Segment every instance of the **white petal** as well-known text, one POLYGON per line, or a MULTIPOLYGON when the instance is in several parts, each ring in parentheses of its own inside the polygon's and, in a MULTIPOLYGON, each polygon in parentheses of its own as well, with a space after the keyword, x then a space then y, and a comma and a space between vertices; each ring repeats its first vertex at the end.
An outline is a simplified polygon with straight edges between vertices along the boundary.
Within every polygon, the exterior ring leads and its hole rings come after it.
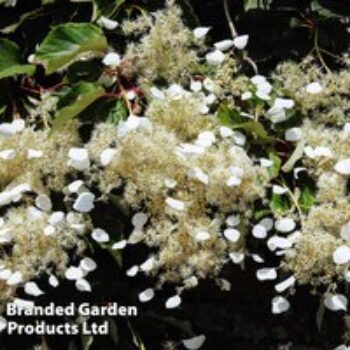
POLYGON ((210 92, 213 92, 215 88, 215 84, 211 79, 207 78, 205 78, 203 82, 203 85, 206 90, 210 92))
POLYGON ((82 189, 85 189, 84 184, 85 183, 81 180, 76 180, 68 185, 68 189, 70 193, 80 193, 82 189))
POLYGON ((256 275, 257 279, 261 281, 269 280, 273 280, 277 278, 277 273, 275 268, 264 268, 257 270, 256 275))
POLYGON ((242 50, 246 47, 248 43, 249 37, 248 35, 241 35, 236 37, 233 42, 235 47, 238 49, 242 50))
POLYGON ((267 231, 270 231, 273 227, 273 219, 268 217, 263 219, 257 224, 265 227, 267 231))
POLYGON ((47 195, 43 194, 37 196, 35 201, 35 205, 40 209, 43 211, 48 212, 52 209, 52 204, 51 200, 47 195))
POLYGON ((189 170, 188 175, 190 178, 198 179, 197 180, 205 184, 208 184, 209 182, 209 176, 203 172, 200 168, 196 167, 189 170))
POLYGON ((348 223, 341 228, 341 236, 344 240, 349 241, 350 241, 350 222, 348 223))
POLYGON ((56 276, 52 275, 50 275, 49 278, 49 284, 53 287, 55 288, 59 286, 59 281, 56 276))
POLYGON ((234 264, 241 264, 239 263, 243 262, 244 258, 244 253, 236 252, 231 252, 229 255, 229 257, 234 264))
POLYGON ((271 237, 270 237, 267 242, 267 247, 268 245, 269 250, 273 251, 277 249, 286 249, 291 248, 293 244, 289 239, 275 235, 271 237))
POLYGON ((319 94, 323 89, 322 85, 318 82, 312 82, 306 86, 306 91, 311 94, 319 94))
POLYGON ((172 309, 176 308, 180 305, 182 301, 180 296, 178 295, 174 295, 176 296, 171 297, 166 301, 165 305, 167 309, 172 309))
POLYGON ((84 213, 89 212, 94 208, 94 203, 95 195, 89 192, 85 192, 85 193, 80 194, 74 204, 73 207, 76 211, 84 213))
POLYGON ((234 134, 233 130, 227 127, 223 126, 221 127, 220 128, 220 133, 221 137, 225 138, 232 137, 234 134))
POLYGON ((285 188, 281 186, 277 185, 273 185, 273 186, 272 190, 274 194, 282 195, 283 194, 289 191, 285 188))
POLYGON ((206 340, 206 338, 204 335, 200 335, 195 337, 183 340, 182 341, 183 344, 186 349, 191 350, 196 350, 202 347, 202 346, 206 340))
POLYGON ((267 236, 267 231, 265 226, 258 224, 253 227, 252 234, 255 238, 260 239, 265 239, 267 236))
POLYGON ((198 27, 193 30, 193 35, 194 33, 195 38, 200 39, 204 38, 207 34, 210 31, 211 27, 198 27))
POLYGON ((113 158, 116 153, 116 150, 112 148, 108 148, 103 151, 102 152, 100 156, 100 162, 102 166, 106 166, 112 162, 113 158))
POLYGON ((341 294, 334 294, 328 293, 324 299, 324 305, 329 309, 333 311, 337 311, 342 310, 346 311, 347 309, 348 302, 347 297, 341 294))
POLYGON ((154 265, 154 259, 155 258, 151 257, 149 258, 148 258, 145 262, 140 265, 140 269, 145 272, 147 272, 151 271, 154 265))
POLYGON ((129 277, 133 277, 136 276, 137 272, 138 274, 139 268, 137 265, 135 265, 133 266, 126 271, 126 275, 129 277))
POLYGON ((56 233, 56 229, 55 227, 51 225, 46 225, 48 226, 45 226, 43 233, 44 231, 44 235, 49 236, 51 236, 55 234, 56 233))
POLYGON ((166 187, 172 189, 176 187, 177 183, 177 181, 173 179, 169 178, 165 178, 167 179, 164 179, 164 183, 166 187))
POLYGON ((110 52, 112 53, 108 53, 103 59, 103 61, 102 61, 104 65, 112 67, 116 67, 120 64, 121 60, 121 58, 119 54, 118 53, 110 52))
POLYGON ((234 45, 234 41, 230 39, 226 39, 216 43, 214 45, 216 49, 222 51, 226 51, 233 47, 234 45))
POLYGON ((12 149, 10 149, 6 150, 0 151, 0 158, 4 160, 10 160, 14 159, 16 155, 16 151, 12 149))
POLYGON ((113 30, 117 28, 118 24, 119 23, 115 21, 103 16, 102 16, 98 19, 97 23, 101 26, 108 30, 113 30))
POLYGON ((209 131, 204 131, 199 134, 196 141, 196 145, 199 146, 206 148, 207 147, 211 146, 216 140, 216 138, 213 132, 209 131))
POLYGON ((37 297, 44 294, 44 293, 38 286, 35 282, 26 282, 24 286, 24 290, 26 294, 31 295, 37 297))
POLYGON ((65 275, 66 279, 71 280, 77 280, 83 277, 84 274, 81 268, 79 267, 70 266, 65 272, 65 275))
POLYGON ((153 289, 151 288, 149 288, 139 294, 139 301, 144 303, 149 301, 152 300, 155 294, 153 289))
POLYGON ((195 237, 197 241, 205 241, 209 239, 210 239, 210 234, 206 231, 200 231, 196 233, 195 237))
POLYGON ((202 83, 199 81, 194 81, 192 80, 190 85, 190 89, 194 92, 199 92, 202 88, 202 83))
POLYGON ((252 254, 251 256, 254 261, 254 262, 259 263, 264 263, 264 259, 260 256, 256 254, 252 254))
POLYGON ((296 226, 296 224, 294 220, 290 218, 281 218, 275 221, 275 229, 280 232, 286 233, 290 232, 294 230, 296 226))
POLYGON ((146 223, 148 219, 148 215, 146 213, 141 212, 134 214, 134 215, 131 220, 131 222, 135 228, 141 229, 146 223))
POLYGON ((13 235, 10 229, 8 228, 4 228, 0 230, 0 244, 9 243, 12 241, 13 237, 13 235))
POLYGON ((68 153, 69 161, 68 160, 68 165, 80 171, 82 171, 88 169, 90 165, 90 163, 87 150, 83 148, 71 148, 68 153))
POLYGON ((107 232, 102 229, 98 228, 97 228, 93 230, 92 234, 92 238, 97 242, 101 243, 105 243, 109 241, 109 236, 107 232))
POLYGON ((22 281, 22 273, 19 271, 15 272, 7 279, 7 284, 11 286, 14 286, 20 284, 22 281))
POLYGON ((226 229, 225 228, 223 235, 224 233, 225 238, 232 242, 237 242, 239 240, 240 236, 240 232, 238 230, 230 228, 226 229))
POLYGON ((229 216, 228 216, 226 220, 226 224, 229 226, 235 227, 235 226, 239 225, 240 221, 240 216, 238 215, 231 215, 229 216))
POLYGON ((251 99, 253 95, 252 94, 250 91, 248 91, 244 92, 241 96, 241 98, 243 101, 251 99))
POLYGON ((350 175, 350 158, 342 160, 338 162, 337 162, 335 166, 335 170, 339 173, 343 175, 350 175))
POLYGON ((122 240, 118 242, 117 242, 112 245, 112 249, 115 250, 121 250, 125 248, 127 244, 127 241, 126 240, 122 240))
POLYGON ((2 269, 4 270, 0 270, 0 280, 7 280, 11 277, 12 273, 10 269, 2 269))
POLYGON ((269 167, 273 165, 273 161, 269 159, 264 158, 260 158, 260 160, 259 160, 262 167, 269 167))
POLYGON ((275 314, 279 314, 288 311, 290 307, 290 305, 289 301, 285 298, 281 296, 277 296, 272 299, 272 313, 275 314))
POLYGON ((30 159, 38 159, 42 157, 44 153, 43 152, 43 151, 32 149, 28 149, 27 154, 27 158, 30 159))
POLYGON ((183 201, 177 200, 173 198, 169 197, 166 200, 167 205, 171 208, 178 211, 182 211, 185 210, 185 205, 183 201))
POLYGON ((344 245, 342 245, 335 250, 333 254, 333 260, 335 264, 339 265, 346 264, 350 262, 350 249, 348 246, 344 245))
POLYGON ((273 105, 273 108, 290 109, 294 107, 295 103, 293 100, 289 99, 280 98, 276 98, 273 105))
POLYGON ((275 290, 280 293, 291 287, 295 285, 296 280, 294 276, 291 276, 285 280, 281 282, 276 285, 275 286, 275 290))
POLYGON ((214 50, 216 51, 211 52, 206 55, 206 59, 208 63, 208 64, 217 66, 222 64, 223 63, 225 59, 225 55, 220 51, 218 50, 214 50))
POLYGON ((80 262, 80 268, 87 272, 89 272, 94 271, 97 267, 97 266, 96 262, 92 259, 88 257, 84 257, 80 262))
POLYGON ((75 285, 77 289, 78 290, 82 292, 91 292, 92 289, 90 284, 86 279, 82 278, 81 278, 77 280, 76 279, 75 285))
POLYGON ((294 127, 294 128, 287 129, 285 133, 285 139, 288 141, 292 142, 296 142, 300 140, 302 136, 302 132, 301 128, 294 127))

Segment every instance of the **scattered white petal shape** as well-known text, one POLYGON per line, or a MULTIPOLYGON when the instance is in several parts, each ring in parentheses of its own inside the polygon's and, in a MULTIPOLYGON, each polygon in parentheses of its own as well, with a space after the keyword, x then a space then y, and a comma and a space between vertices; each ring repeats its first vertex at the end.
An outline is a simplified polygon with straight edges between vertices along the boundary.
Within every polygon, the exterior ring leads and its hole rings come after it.
POLYGON ((229 257, 234 264, 239 264, 243 262, 245 256, 244 253, 238 252, 231 252, 230 254, 229 252, 229 257))
POLYGON ((46 195, 44 194, 40 194, 42 195, 37 196, 35 200, 35 205, 40 209, 43 211, 47 212, 51 211, 52 207, 52 203, 50 198, 46 195))
POLYGON ((24 290, 26 294, 31 295, 37 297, 43 295, 44 293, 38 286, 35 282, 26 282, 24 286, 24 290))
POLYGON ((267 232, 266 227, 260 224, 258 224, 254 226, 252 230, 252 234, 255 238, 260 239, 265 239, 267 236, 267 232))
POLYGON ((209 92, 213 92, 215 88, 215 84, 211 79, 207 78, 205 78, 203 82, 203 85, 205 89, 209 92))
POLYGON ((0 151, 0 158, 4 160, 10 160, 14 159, 16 155, 16 151, 13 149, 8 149, 6 150, 0 151))
POLYGON ((275 235, 271 237, 270 237, 267 242, 267 245, 270 251, 274 251, 277 249, 286 249, 291 248, 293 244, 289 239, 275 235))
POLYGON ((49 218, 48 223, 51 225, 55 227, 63 226, 65 223, 65 215, 64 213, 60 211, 55 211, 57 212, 53 212, 49 218))
POLYGON ((111 163, 115 154, 116 154, 116 150, 112 148, 106 148, 108 149, 103 150, 100 156, 100 162, 102 166, 106 166, 111 163))
POLYGON ((7 320, 5 318, 0 315, 0 333, 6 329, 7 325, 7 320))
POLYGON ((166 204, 171 208, 178 211, 181 211, 185 210, 185 203, 182 201, 169 197, 166 200, 166 204))
POLYGON ((102 229, 98 228, 97 228, 93 230, 92 234, 92 238, 97 242, 101 243, 105 243, 109 241, 109 236, 107 232, 102 229))
POLYGON ((326 157, 331 158, 333 157, 333 154, 331 150, 327 147, 319 146, 321 147, 312 148, 311 146, 308 146, 304 147, 304 152, 309 158, 314 159, 322 157, 326 157))
POLYGON ((38 159, 42 157, 43 157, 43 151, 32 149, 28 149, 27 154, 27 158, 30 159, 38 159))
POLYGON ((49 236, 51 236, 55 234, 56 233, 56 229, 55 227, 51 225, 47 225, 44 229, 44 235, 49 236))
POLYGON ((145 262, 140 265, 140 270, 146 272, 148 272, 152 270, 154 266, 154 257, 149 257, 151 258, 148 258, 145 262))
POLYGON ((149 288, 140 293, 138 297, 140 302, 142 302, 144 303, 149 301, 153 299, 155 294, 154 289, 150 288, 149 288))
POLYGON ((7 283, 9 286, 13 286, 17 285, 21 283, 23 278, 22 277, 22 273, 20 271, 16 271, 7 279, 7 283))
POLYGON ((249 35, 241 35, 234 38, 233 43, 236 48, 242 50, 247 46, 249 38, 249 35))
POLYGON ((263 219, 257 224, 265 227, 267 231, 270 231, 273 227, 274 223, 273 225, 273 219, 268 217, 263 219))
POLYGON ((104 28, 108 30, 113 30, 117 28, 118 24, 118 22, 110 19, 104 16, 102 16, 98 19, 97 23, 104 28))
POLYGON ((262 167, 269 167, 273 165, 273 161, 269 159, 265 158, 260 158, 259 160, 262 167))
POLYGON ((311 94, 319 94, 323 89, 322 85, 318 82, 313 82, 309 84, 308 84, 305 89, 307 90, 305 91, 311 94))
POLYGON ((59 286, 59 281, 56 276, 52 275, 50 275, 49 277, 49 281, 48 279, 50 285, 55 288, 59 286))
POLYGON ((254 262, 259 263, 264 263, 264 259, 259 255, 255 254, 252 254, 251 256, 254 261, 254 262))
POLYGON ((110 67, 116 67, 120 64, 121 60, 121 58, 119 54, 114 52, 110 52, 112 53, 108 53, 103 59, 103 64, 110 67))
POLYGON ((226 223, 228 226, 237 227, 235 226, 239 225, 240 221, 240 216, 238 215, 231 215, 226 218, 226 223))
POLYGON ((241 98, 243 101, 251 99, 253 95, 252 94, 250 91, 248 91, 244 92, 241 96, 241 98))
POLYGON ((153 98, 157 100, 164 100, 165 96, 164 92, 155 87, 151 87, 150 92, 153 98))
POLYGON ((227 228, 229 229, 225 229, 223 235, 224 233, 225 238, 232 242, 237 242, 239 240, 240 236, 240 232, 238 230, 231 228, 227 228))
POLYGON ((71 280, 76 280, 81 279, 84 275, 84 273, 80 267, 76 267, 72 266, 65 271, 65 275, 66 279, 71 280))
POLYGON ((350 262, 350 249, 348 246, 344 245, 342 245, 335 250, 333 254, 333 260, 335 264, 339 265, 346 264, 350 262))
POLYGON ((206 338, 204 335, 200 335, 192 338, 182 340, 182 342, 185 348, 189 350, 196 350, 202 347, 202 346, 206 340, 206 338))
POLYGON ((96 262, 92 259, 88 257, 84 257, 80 262, 80 263, 79 267, 86 272, 90 272, 95 270, 97 267, 97 266, 96 262))
POLYGON ((188 171, 188 175, 191 179, 192 178, 196 179, 204 184, 208 184, 209 182, 209 176, 203 172, 200 168, 196 167, 191 169, 188 171))
POLYGON ((295 102, 294 101, 290 99, 280 98, 276 98, 273 105, 274 108, 287 109, 291 109, 295 106, 295 102))
POLYGON ((137 244, 143 240, 145 236, 144 237, 144 233, 141 229, 135 228, 132 232, 128 239, 128 242, 126 243, 134 245, 137 244))
POLYGON ((139 270, 139 267, 136 265, 133 266, 126 271, 126 275, 129 277, 135 277, 137 274, 139 270))
POLYGON ((330 310, 333 311, 338 311, 342 310, 345 311, 347 310, 348 300, 345 295, 339 294, 334 294, 328 293, 325 297, 323 301, 325 306, 330 310))
POLYGON ((216 140, 216 138, 213 132, 209 131, 204 131, 199 134, 195 143, 198 146, 206 148, 211 146, 216 140))
POLYGON ((10 269, 4 269, 0 271, 0 280, 5 280, 5 281, 9 279, 11 277, 12 273, 10 269))
POLYGON ((80 193, 73 206, 73 207, 76 211, 84 213, 90 212, 94 207, 94 202, 95 196, 94 194, 89 192, 80 193))
POLYGON ((280 293, 295 285, 296 280, 294 276, 291 276, 285 280, 281 282, 276 285, 275 286, 275 290, 280 293))
POLYGON ((277 185, 273 185, 272 190, 274 194, 276 194, 281 195, 286 193, 287 191, 288 193, 288 189, 284 187, 277 185))
POLYGON ((176 296, 171 297, 166 301, 165 306, 168 309, 172 309, 176 308, 180 305, 182 301, 180 296, 178 295, 174 295, 176 296))
POLYGON ((271 280, 275 280, 277 277, 277 273, 275 268, 263 268, 256 271, 256 276, 259 281, 271 280))
POLYGON ((82 292, 91 292, 92 289, 90 284, 86 279, 82 278, 81 278, 77 280, 76 279, 75 285, 77 290, 81 291, 82 292))
POLYGON ((241 185, 242 181, 241 179, 236 176, 232 176, 226 181, 226 185, 229 187, 237 187, 237 186, 241 185))
POLYGON ((296 224, 294 220, 290 218, 279 218, 281 219, 277 219, 275 223, 275 229, 280 232, 285 233, 286 233, 290 232, 294 230, 296 226, 296 224))
POLYGON ((206 60, 208 64, 212 65, 217 66, 221 65, 224 61, 225 59, 225 55, 219 50, 214 50, 216 51, 211 52, 206 55, 206 60))
POLYGON ((215 48, 218 50, 222 51, 226 51, 230 49, 234 46, 234 41, 230 39, 226 39, 221 41, 220 41, 214 44, 215 48))
POLYGON ((118 242, 117 242, 112 245, 112 249, 115 250, 121 250, 125 248, 127 244, 127 240, 122 240, 118 242))
POLYGON ((85 191, 84 182, 81 180, 76 180, 68 185, 68 189, 70 193, 79 193, 84 189, 85 191))
POLYGON ((295 127, 293 128, 287 129, 285 133, 285 137, 286 141, 295 142, 299 141, 300 140, 302 136, 302 132, 301 128, 295 127))
POLYGON ((350 158, 342 160, 338 162, 337 162, 334 168, 337 172, 343 175, 350 175, 350 158))
POLYGON ((289 310, 290 306, 290 304, 288 300, 282 296, 277 296, 272 299, 272 313, 275 314, 280 314, 289 310))
POLYGON ((68 165, 76 169, 77 170, 82 171, 88 169, 90 165, 90 162, 87 150, 83 148, 71 148, 68 153, 69 160, 68 161, 68 165))
POLYGON ((225 138, 232 137, 234 135, 234 131, 231 129, 227 127, 223 126, 221 127, 220 128, 220 133, 221 137, 225 138))
POLYGON ((202 87, 202 83, 199 81, 193 81, 192 79, 190 86, 190 88, 193 92, 198 93, 200 90, 201 92, 202 87))
POLYGON ((193 33, 196 39, 201 39, 205 37, 208 33, 210 31, 211 27, 198 27, 193 30, 193 33))
POLYGON ((195 238, 196 240, 202 242, 200 241, 205 241, 209 239, 210 239, 210 234, 206 231, 200 231, 196 233, 195 238))
POLYGON ((176 187, 177 183, 177 181, 173 179, 169 178, 166 178, 164 181, 165 186, 168 188, 172 189, 176 187))
POLYGON ((347 241, 350 241, 350 222, 346 224, 341 228, 341 233, 340 233, 342 238, 347 241))
POLYGON ((13 238, 13 234, 12 234, 10 229, 8 228, 4 228, 0 230, 0 244, 9 243, 11 242, 13 238))

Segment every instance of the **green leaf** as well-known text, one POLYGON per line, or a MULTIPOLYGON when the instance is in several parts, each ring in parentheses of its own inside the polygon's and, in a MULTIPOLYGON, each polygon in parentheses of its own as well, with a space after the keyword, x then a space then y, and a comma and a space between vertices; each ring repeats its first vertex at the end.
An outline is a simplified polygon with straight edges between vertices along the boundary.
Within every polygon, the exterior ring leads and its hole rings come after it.
POLYGON ((234 129, 241 129, 247 131, 252 134, 253 134, 257 137, 266 140, 272 140, 272 138, 268 136, 267 132, 262 124, 259 122, 251 120, 251 121, 246 122, 233 126, 234 129))
POLYGON ((269 167, 268 170, 271 177, 272 178, 274 178, 278 176, 281 168, 281 164, 282 162, 280 158, 274 152, 270 152, 269 155, 269 159, 273 162, 272 166, 269 167))
POLYGON ((233 125, 242 123, 246 121, 246 118, 240 115, 238 111, 231 108, 227 105, 228 104, 224 102, 220 104, 217 112, 217 116, 221 124, 228 127, 232 127, 233 125))
POLYGON ((67 74, 67 78, 70 83, 77 83, 82 81, 93 82, 97 81, 100 76, 102 72, 102 68, 100 64, 95 59, 90 61, 79 61, 72 64, 68 69, 67 74))
POLYGON ((270 202, 270 207, 273 212, 277 214, 283 214, 289 210, 291 206, 288 197, 284 195, 280 195, 273 193, 270 202))
POLYGON ((315 187, 314 189, 311 185, 307 185, 302 188, 299 200, 299 205, 303 212, 308 212, 315 202, 315 187))
POLYGON ((115 14, 118 10, 125 2, 125 0, 93 0, 99 14, 102 15, 110 17, 111 16, 115 14))
POLYGON ((35 52, 35 62, 39 64, 43 64, 46 70, 47 74, 51 74, 68 66, 81 57, 91 57, 104 55, 107 51, 108 47, 107 41, 100 28, 90 23, 66 23, 53 28, 35 52))
POLYGON ((63 94, 58 104, 58 111, 54 117, 53 130, 55 130, 61 127, 80 113, 105 93, 103 88, 92 83, 80 83, 72 88, 66 89, 63 94))
POLYGON ((35 71, 35 66, 28 64, 23 64, 23 60, 21 56, 19 47, 13 42, 9 40, 5 39, 0 39, 0 79, 14 76, 22 74, 27 74, 32 75, 35 71))

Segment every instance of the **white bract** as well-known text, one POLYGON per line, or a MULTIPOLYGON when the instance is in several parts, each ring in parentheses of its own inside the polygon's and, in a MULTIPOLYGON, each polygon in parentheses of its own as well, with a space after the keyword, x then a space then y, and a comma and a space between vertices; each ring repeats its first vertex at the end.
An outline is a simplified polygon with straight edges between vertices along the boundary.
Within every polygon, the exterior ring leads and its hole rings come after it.
POLYGON ((76 280, 75 285, 78 291, 85 292, 91 292, 92 289, 90 284, 86 279, 82 278, 76 280))
POLYGON ((181 211, 185 210, 185 203, 182 201, 169 197, 166 200, 166 204, 171 208, 178 211, 181 211))
POLYGON ((348 300, 345 295, 339 294, 334 294, 328 293, 324 298, 323 303, 324 301, 324 304, 329 310, 334 311, 339 311, 341 310, 346 311, 347 309, 348 304, 348 300))
POLYGON ((208 33, 210 31, 211 27, 198 27, 193 30, 193 35, 194 33, 195 38, 200 39, 204 38, 208 33))
POLYGON ((80 194, 74 204, 73 207, 76 211, 84 213, 90 212, 94 207, 94 203, 95 195, 89 192, 85 192, 85 193, 80 194))
POLYGON ((113 30, 117 28, 118 24, 118 22, 110 19, 104 16, 102 16, 98 19, 97 23, 101 26, 108 30, 113 30))
POLYGON ((350 158, 339 161, 339 162, 336 163, 335 167, 334 167, 337 172, 343 175, 350 175, 350 158))
POLYGON ((288 300, 282 296, 277 296, 272 299, 272 313, 275 314, 280 314, 289 310, 290 306, 290 304, 288 300))
POLYGON ((31 295, 37 297, 44 294, 44 293, 38 286, 35 282, 26 282, 24 286, 24 290, 26 294, 31 295))
POLYGON ((346 264, 350 262, 350 249, 348 246, 344 245, 342 245, 335 250, 333 254, 333 260, 335 264, 339 265, 346 264))
POLYGON ((106 166, 112 162, 113 158, 116 153, 116 150, 111 148, 106 148, 100 155, 100 162, 102 166, 106 166))
POLYGON ((277 278, 277 273, 275 268, 264 268, 257 270, 256 275, 257 279, 261 281, 269 280, 273 280, 277 278))
POLYGON ((71 148, 68 153, 68 155, 69 159, 67 164, 77 170, 82 171, 88 169, 90 165, 90 162, 87 150, 83 148, 71 148))
POLYGON ((281 282, 276 285, 275 286, 275 290, 280 293, 291 287, 295 285, 296 280, 294 276, 291 276, 285 280, 281 282))
POLYGON ((267 236, 267 231, 266 227, 260 224, 258 224, 254 226, 252 230, 252 234, 255 238, 260 239, 265 239, 267 236))
POLYGON ((208 63, 208 64, 216 66, 220 65, 224 62, 225 58, 225 56, 220 50, 216 50, 212 52, 211 52, 206 55, 206 59, 208 63))
POLYGON ((247 46, 249 38, 249 35, 241 35, 234 38, 233 43, 236 48, 242 50, 247 46))
POLYGON ((196 350, 202 347, 206 339, 207 338, 203 335, 201 335, 188 339, 182 340, 182 342, 185 348, 189 350, 196 350))
POLYGON ((238 230, 231 228, 227 228, 229 229, 225 229, 223 235, 224 233, 225 238, 232 242, 237 242, 239 240, 240 236, 240 232, 238 230))
POLYGON ((178 295, 174 295, 174 296, 169 298, 166 302, 165 305, 167 309, 172 309, 176 308, 180 305, 182 301, 180 296, 178 295))
POLYGON ((149 301, 152 300, 155 294, 154 290, 151 288, 149 288, 139 294, 139 301, 144 303, 149 301))
POLYGON ((92 235, 91 235, 93 239, 97 242, 101 243, 105 243, 109 241, 109 236, 107 232, 102 229, 98 228, 97 228, 93 230, 92 235))
POLYGON ((308 84, 305 89, 307 90, 305 91, 311 94, 319 94, 323 89, 322 85, 318 82, 313 82, 309 84, 308 84))
POLYGON ((234 45, 234 41, 230 39, 225 39, 227 40, 223 40, 216 43, 214 45, 216 49, 222 51, 226 51, 233 47, 234 45))
POLYGON ((113 67, 113 68, 118 66, 120 64, 121 60, 121 58, 119 54, 118 53, 110 52, 112 53, 108 53, 103 59, 103 64, 107 66, 113 67))
POLYGON ((275 223, 275 229, 280 232, 285 233, 286 233, 290 232, 294 230, 296 226, 296 224, 294 220, 290 218, 279 218, 281 219, 277 219, 275 223))

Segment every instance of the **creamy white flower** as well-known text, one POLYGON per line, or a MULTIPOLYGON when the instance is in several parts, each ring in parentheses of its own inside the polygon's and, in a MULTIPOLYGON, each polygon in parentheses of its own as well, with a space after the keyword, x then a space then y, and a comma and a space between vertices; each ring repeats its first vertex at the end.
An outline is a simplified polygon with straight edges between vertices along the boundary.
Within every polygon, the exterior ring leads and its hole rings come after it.
POLYGON ((302 136, 302 132, 301 128, 295 127, 293 128, 287 129, 285 132, 285 139, 288 141, 292 142, 296 142, 300 140, 302 136))
POLYGON ((88 169, 90 165, 90 162, 87 150, 83 148, 71 148, 69 151, 68 155, 69 159, 67 164, 77 170, 82 171, 88 169))
POLYGON ((196 93, 202 90, 202 83, 199 81, 194 81, 192 80, 190 86, 190 88, 193 92, 197 92, 196 93))
POLYGON ((350 262, 350 249, 348 246, 344 245, 342 245, 335 250, 333 254, 333 260, 335 264, 339 265, 346 264, 350 262))
POLYGON ((342 238, 347 241, 350 241, 350 222, 341 227, 341 233, 340 233, 342 238))
POLYGON ((171 208, 178 211, 181 211, 185 210, 185 203, 182 201, 169 197, 166 200, 166 204, 171 208))
POLYGON ((6 150, 0 151, 0 158, 4 160, 10 160, 14 159, 16 155, 16 151, 13 149, 8 149, 6 150))
POLYGON ((191 169, 187 173, 190 178, 193 178, 207 185, 209 182, 209 176, 203 172, 200 168, 196 167, 191 169))
POLYGON ((102 166, 106 166, 112 162, 113 158, 117 151, 115 149, 111 148, 106 148, 108 149, 103 150, 101 154, 100 155, 100 162, 102 166))
POLYGON ((101 243, 105 243, 109 241, 109 236, 107 232, 102 229, 98 228, 95 228, 92 233, 91 235, 93 239, 97 242, 101 243))
POLYGON ((37 159, 41 158, 44 154, 44 152, 39 150, 32 149, 28 149, 27 154, 27 158, 30 159, 37 159))
POLYGON ((218 50, 222 51, 226 51, 230 49, 234 46, 234 41, 230 39, 226 39, 221 41, 220 41, 214 44, 215 48, 218 50))
POLYGON ((267 232, 266 227, 260 224, 258 224, 254 226, 252 230, 252 234, 255 238, 260 239, 265 239, 267 236, 267 232))
POLYGON ((256 275, 257 279, 261 281, 270 280, 275 280, 277 277, 277 273, 275 268, 264 268, 257 270, 256 275))
POLYGON ((200 242, 202 241, 206 241, 206 240, 210 239, 210 234, 206 231, 200 230, 202 231, 198 231, 195 235, 195 239, 200 242))
POLYGON ((22 273, 19 271, 15 271, 17 272, 12 273, 10 277, 7 279, 7 283, 9 286, 13 286, 17 285, 21 283, 23 279, 22 273))
POLYGON ((31 295, 37 297, 43 295, 44 293, 38 286, 35 282, 26 282, 24 286, 24 290, 26 294, 31 295))
POLYGON ((295 285, 296 280, 294 276, 291 276, 285 280, 281 282, 276 285, 275 286, 275 290, 280 293, 291 287, 295 285))
POLYGON ((52 207, 52 203, 50 198, 46 195, 44 194, 40 194, 42 195, 37 196, 35 200, 35 205, 40 209, 43 211, 47 212, 51 211, 52 207))
POLYGON ((239 240, 240 236, 240 232, 238 230, 231 228, 229 228, 224 230, 223 234, 226 239, 232 242, 237 242, 239 240))
POLYGON ((49 284, 53 287, 55 288, 59 286, 59 281, 56 276, 52 275, 50 275, 49 278, 49 284))
POLYGON ((276 194, 280 195, 284 194, 288 192, 288 189, 284 187, 277 185, 273 185, 272 190, 274 194, 276 194))
POLYGON ((118 24, 118 22, 110 19, 104 16, 102 16, 98 19, 97 23, 101 26, 108 30, 113 30, 117 28, 118 24))
POLYGON ((280 232, 285 233, 286 233, 290 232, 294 230, 296 226, 296 224, 294 220, 290 218, 280 218, 275 221, 275 229, 280 232))
POLYGON ((230 254, 229 252, 229 257, 234 264, 241 264, 239 263, 243 262, 244 258, 244 253, 238 252, 231 252, 230 254))
POLYGON ((208 64, 216 66, 220 65, 224 62, 225 58, 225 56, 220 50, 216 50, 212 52, 211 52, 206 55, 206 60, 208 63, 208 64))
POLYGON ((90 284, 86 279, 82 278, 79 279, 75 281, 75 285, 77 290, 83 292, 91 292, 92 289, 90 284))
POLYGON ((92 259, 88 257, 84 257, 80 262, 79 266, 82 270, 86 272, 90 272, 96 270, 97 266, 96 262, 92 259))
POLYGON ((272 299, 272 313, 275 314, 280 314, 289 310, 290 306, 290 304, 288 300, 282 296, 277 296, 272 299))
POLYGON ((127 241, 126 240, 122 240, 118 242, 117 242, 112 245, 112 249, 115 250, 121 250, 125 248, 127 244, 127 241))
POLYGON ((85 193, 80 194, 74 204, 73 207, 76 211, 84 213, 90 212, 94 207, 95 194, 89 192, 85 192, 85 193))
POLYGON ((343 175, 350 175, 350 158, 342 160, 338 162, 337 162, 334 168, 337 172, 343 175))
POLYGON ((104 57, 102 62, 103 62, 104 65, 112 67, 116 67, 120 64, 121 60, 121 58, 119 54, 114 52, 110 52, 104 57))
POLYGON ((79 267, 71 266, 72 267, 67 267, 69 268, 65 271, 65 275, 66 279, 71 280, 77 280, 83 277, 84 275, 84 274, 83 270, 79 267))
POLYGON ((233 43, 236 48, 242 50, 247 46, 249 38, 249 35, 241 35, 234 38, 233 43))
POLYGON ((154 289, 150 288, 149 288, 139 294, 139 301, 144 303, 149 301, 153 299, 155 294, 154 291, 154 289))
POLYGON ((322 85, 318 82, 313 82, 309 84, 308 84, 305 89, 307 90, 305 91, 311 94, 319 94, 323 89, 322 85))
POLYGON ((327 295, 325 296, 323 301, 325 306, 330 310, 333 311, 339 311, 341 310, 346 311, 347 309, 348 304, 348 300, 345 295, 339 294, 335 294, 327 293, 327 295))
POLYGON ((196 39, 201 39, 205 37, 208 33, 210 31, 211 27, 198 27, 193 30, 193 33, 196 39))
POLYGON ((241 96, 241 99, 244 101, 252 98, 253 95, 252 94, 250 91, 248 91, 244 92, 241 96))
POLYGON ((172 309, 176 308, 180 305, 182 301, 180 296, 178 295, 173 295, 175 296, 168 298, 165 304, 165 305, 167 309, 172 309))
POLYGON ((185 348, 189 350, 196 350, 202 347, 202 346, 206 340, 206 338, 204 335, 200 335, 189 339, 182 340, 182 342, 185 348))

